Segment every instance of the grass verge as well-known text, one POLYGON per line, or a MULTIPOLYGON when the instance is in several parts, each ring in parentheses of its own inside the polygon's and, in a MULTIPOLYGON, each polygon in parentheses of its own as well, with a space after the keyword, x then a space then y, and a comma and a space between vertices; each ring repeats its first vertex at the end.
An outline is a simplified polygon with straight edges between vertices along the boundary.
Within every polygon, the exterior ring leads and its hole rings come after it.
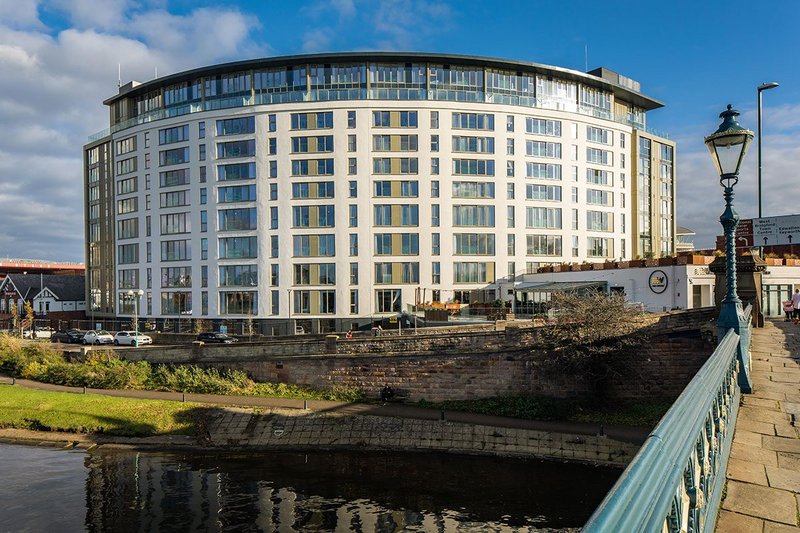
POLYGON ((503 396, 474 400, 464 400, 437 402, 419 401, 418 406, 443 410, 449 410, 534 420, 583 422, 610 425, 620 425, 654 427, 670 407, 671 402, 659 400, 626 405, 598 405, 594 403, 543 397, 527 396, 503 396))
POLYGON ((9 428, 86 433, 99 433, 122 436, 148 436, 164 434, 193 434, 196 411, 200 408, 199 404, 164 401, 131 399, 34 390, 8 385, 0 385, 0 427, 9 428))

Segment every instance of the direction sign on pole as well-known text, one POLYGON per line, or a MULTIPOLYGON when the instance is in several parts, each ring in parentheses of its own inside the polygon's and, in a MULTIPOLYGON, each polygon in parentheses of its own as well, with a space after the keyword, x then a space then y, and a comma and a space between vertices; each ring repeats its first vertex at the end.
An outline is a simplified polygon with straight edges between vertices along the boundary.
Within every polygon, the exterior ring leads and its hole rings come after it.
POLYGON ((800 215, 788 215, 784 216, 756 218, 752 220, 753 230, 753 240, 759 245, 786 245, 790 244, 800 236, 800 215))

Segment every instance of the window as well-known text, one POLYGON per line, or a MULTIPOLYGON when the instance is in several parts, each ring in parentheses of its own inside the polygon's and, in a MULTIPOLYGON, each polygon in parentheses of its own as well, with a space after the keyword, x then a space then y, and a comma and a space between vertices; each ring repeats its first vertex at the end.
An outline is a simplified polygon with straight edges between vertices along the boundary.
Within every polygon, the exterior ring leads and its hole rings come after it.
POLYGON ((132 136, 125 139, 120 140, 116 142, 116 146, 115 155, 118 156, 126 154, 131 152, 136 151, 136 136, 132 136))
POLYGON ((531 228, 540 228, 561 229, 561 208, 527 207, 526 210, 526 227, 531 228))
POLYGON ((439 150, 439 135, 431 135, 431 152, 438 152, 439 150))
POLYGON ((218 175, 218 181, 232 181, 250 179, 256 178, 256 163, 239 163, 237 164, 230 164, 220 165, 217 167, 218 175))
POLYGON ((219 211, 219 231, 231 231, 250 230, 257 229, 257 215, 256 208, 242 208, 240 209, 227 209, 219 211))
POLYGON ((270 228, 273 229, 278 229, 278 208, 276 207, 270 207, 270 228))
POLYGON ((440 255, 440 234, 438 233, 433 233, 432 236, 432 255, 440 255))
POLYGON ((586 204, 592 205, 613 206, 613 191, 591 189, 587 189, 586 204))
POLYGON ((174 241, 161 241, 161 261, 174 261, 191 260, 191 240, 176 240, 174 241))
POLYGON ((206 159, 206 146, 205 144, 201 144, 200 146, 199 144, 199 161, 205 161, 206 159))
POLYGON ((269 162, 269 177, 272 178, 277 178, 278 174, 277 167, 277 161, 273 160, 269 162))
POLYGON ((492 114, 464 113, 458 112, 452 112, 452 125, 453 129, 472 129, 494 131, 494 115, 492 114))
POLYGON ((560 256, 562 253, 562 237, 557 235, 527 235, 527 255, 530 256, 538 255, 553 256, 560 256))
POLYGON ((292 146, 291 151, 293 153, 329 153, 334 151, 333 135, 328 135, 326 136, 298 137, 292 137, 291 142, 292 146))
POLYGON ((350 289, 350 314, 359 314, 359 304, 358 289, 350 289))
POLYGON ((208 230, 208 213, 205 209, 200 211, 201 226, 200 231, 203 232, 207 232, 208 230))
POLYGON ((356 112, 351 110, 347 112, 347 128, 351 129, 356 127, 356 112))
POLYGON ((508 115, 507 118, 507 132, 513 132, 514 130, 514 116, 512 115, 508 115))
POLYGON ((453 159, 453 174, 458 175, 475 175, 494 176, 494 160, 462 159, 453 159))
POLYGON ((526 162, 526 176, 529 178, 541 179, 558 180, 562 180, 562 169, 561 165, 557 164, 536 163, 526 162))
POLYGON ((454 181, 452 184, 452 196, 455 198, 495 198, 495 184, 491 182, 470 182, 454 181))
POLYGON ((122 289, 135 288, 139 288, 138 277, 138 269, 128 269, 124 270, 118 270, 118 288, 122 289))
POLYGON ((291 129, 295 130, 310 129, 328 129, 333 128, 333 112, 319 112, 315 113, 291 113, 291 129))
POLYGON ((439 181, 437 180, 432 180, 431 183, 431 197, 434 198, 438 198, 440 194, 439 181))
POLYGON ((357 143, 356 136, 355 134, 352 134, 348 135, 348 146, 347 151, 350 152, 355 152, 357 149, 357 143))
MULTIPOLYGON (((161 151, 159 153, 159 162, 160 166, 166 166, 186 163, 190 162, 189 147, 182 148, 179 148, 161 151)), ((125 161, 119 162, 124 163, 125 161)))
POLYGON ((191 315, 192 309, 192 292, 161 292, 161 314, 168 315, 191 315))
POLYGON ((597 169, 587 168, 586 173, 586 179, 587 183, 598 185, 613 185, 613 172, 597 169))
POLYGON ((453 251, 454 255, 495 255, 495 234, 455 233, 453 236, 453 251))
POLYGON ((358 210, 357 205, 349 205, 349 227, 358 227, 358 210))
POLYGON ((561 143, 540 141, 526 140, 526 155, 547 158, 561 158, 562 154, 561 147, 561 143))
POLYGON ((251 139, 249 140, 233 141, 217 143, 217 158, 222 159, 246 157, 252 157, 256 155, 256 145, 255 140, 251 139))
POLYGON ((359 281, 358 272, 358 263, 350 263, 350 285, 357 285, 359 281))
POLYGON ((116 187, 117 194, 119 195, 137 192, 138 188, 138 181, 137 177, 133 177, 118 181, 116 187))
POLYGON ((507 183, 507 199, 512 200, 515 198, 515 187, 514 183, 507 183))
POLYGON ((275 132, 276 130, 276 115, 274 114, 269 114, 268 117, 268 131, 271 132, 275 132))
POLYGON ((279 264, 270 264, 270 286, 279 286, 279 264))
POLYGON ((609 232, 613 231, 613 214, 608 212, 596 211, 591 211, 587 211, 587 225, 586 229, 590 231, 598 231, 609 232))
POLYGON ((494 206, 473 205, 458 205, 453 207, 453 226, 463 226, 494 227, 495 223, 495 210, 494 206))
POLYGON ((561 201, 561 186, 530 184, 526 184, 526 199, 530 200, 547 201, 561 201))
POLYGON ((201 268, 201 287, 208 287, 208 266, 206 265, 202 265, 201 268))
POLYGON ((572 209, 572 229, 574 230, 578 230, 579 228, 579 213, 578 209, 572 209))
POLYGON ((507 141, 507 155, 514 155, 515 149, 514 139, 512 138, 508 138, 507 141))
POLYGON ((373 111, 373 127, 396 127, 417 128, 417 111, 373 111))
POLYGON ((591 126, 587 126, 587 141, 592 142, 604 144, 613 144, 613 133, 609 130, 601 128, 591 126))
POLYGON ((187 125, 180 126, 169 128, 159 130, 159 145, 170 144, 189 140, 189 126, 187 125))
POLYGON ((528 133, 549 136, 561 136, 561 121, 544 119, 539 119, 528 117, 526 119, 526 132, 528 133))
POLYGON ((349 255, 353 257, 358 256, 358 234, 349 234, 349 255))
POLYGON ((255 117, 251 116, 249 117, 239 117, 231 119, 217 120, 216 123, 216 135, 221 136, 236 135, 251 134, 255 133, 255 117))
POLYGON ((435 157, 431 159, 431 174, 434 175, 439 175, 440 172, 439 159, 438 157, 435 157))
POLYGON ((510 228, 514 228, 515 226, 515 211, 514 206, 507 206, 507 227, 510 228))
POLYGON ((401 289, 389 289, 387 290, 376 290, 376 310, 380 313, 385 313, 400 312, 402 304, 401 303, 401 289))
POLYGON ((432 207, 432 214, 431 223, 432 227, 438 227, 440 224, 440 208, 439 204, 432 204, 431 209, 432 207))
POLYGON ((227 291, 219 293, 220 301, 220 314, 251 315, 258 315, 258 293, 255 291, 227 291))
POLYGON ((588 237, 587 240, 587 257, 613 257, 613 239, 608 238, 588 237))
POLYGON ((207 202, 207 188, 200 188, 200 204, 204 206, 207 202))
POLYGON ((201 238, 200 243, 201 241, 201 260, 207 260, 208 258, 208 239, 206 238, 201 238))
MULTIPOLYGON (((117 201, 117 215, 126 214, 136 212, 138 209, 138 197, 132 197, 125 199, 117 201)), ((97 218, 96 216, 91 218, 97 218)))
POLYGON ((612 152, 596 148, 588 147, 587 150, 587 162, 608 165, 613 165, 613 156, 612 152))
POLYGON ((485 283, 490 281, 488 274, 487 263, 453 263, 454 283, 485 283))
POLYGON ((432 284, 437 285, 441 283, 441 269, 440 262, 432 262, 432 284))
POLYGON ((272 235, 270 238, 270 258, 279 258, 279 237, 276 235, 272 235))
POLYGON ((452 140, 453 144, 453 152, 494 154, 494 137, 453 136, 452 140))
POLYGON ((507 160, 507 177, 514 177, 515 173, 515 163, 513 160, 509 160, 508 162, 507 160))
POLYGON ((418 158, 414 157, 412 158, 373 158, 373 174, 418 174, 418 158))
POLYGON ((183 266, 181 267, 175 267, 161 268, 161 288, 171 288, 192 287, 192 268, 189 266, 183 266))
POLYGON ((431 128, 434 129, 438 129, 439 127, 439 112, 437 111, 431 111, 431 128))
POLYGON ((507 239, 507 255, 512 256, 516 255, 515 244, 515 236, 512 232, 512 234, 508 234, 507 239))
POLYGON ((184 206, 189 205, 189 190, 179 190, 177 191, 173 191, 159 194, 160 204, 160 208, 166 208, 184 206))
POLYGON ((160 229, 161 235, 187 233, 191 231, 191 220, 190 215, 187 211, 182 213, 176 213, 160 215, 160 229))
POLYGON ((277 155, 277 139, 275 138, 269 138, 268 141, 268 154, 271 155, 277 155))
POLYGON ((573 203, 577 203, 579 194, 578 189, 577 187, 573 187, 571 188, 572 192, 572 201, 573 203))
POLYGON ((298 176, 333 175, 334 171, 334 159, 311 159, 309 160, 295 160, 291 161, 291 168, 292 176, 298 176))
POLYGON ((258 265, 225 265, 219 267, 219 287, 258 287, 258 265))
POLYGON ((280 310, 279 299, 279 290, 271 290, 271 315, 278 315, 280 310))
POLYGON ((204 139, 206 135, 206 126, 204 121, 200 121, 198 124, 198 138, 200 139, 204 139))
POLYGON ((357 158, 348 158, 348 173, 349 175, 353 175, 357 174, 357 158))

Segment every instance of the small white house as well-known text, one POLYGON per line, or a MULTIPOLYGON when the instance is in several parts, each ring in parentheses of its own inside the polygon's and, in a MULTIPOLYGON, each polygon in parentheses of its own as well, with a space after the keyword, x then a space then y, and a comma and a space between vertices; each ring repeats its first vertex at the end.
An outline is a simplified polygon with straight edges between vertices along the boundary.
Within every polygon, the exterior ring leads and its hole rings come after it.
POLYGON ((24 315, 24 302, 28 301, 32 303, 37 318, 45 318, 52 313, 84 313, 86 309, 86 303, 84 290, 85 284, 85 276, 68 275, 19 274, 10 274, 0 282, 0 313, 7 314, 11 312, 12 303, 17 304, 17 311, 19 315, 24 315))

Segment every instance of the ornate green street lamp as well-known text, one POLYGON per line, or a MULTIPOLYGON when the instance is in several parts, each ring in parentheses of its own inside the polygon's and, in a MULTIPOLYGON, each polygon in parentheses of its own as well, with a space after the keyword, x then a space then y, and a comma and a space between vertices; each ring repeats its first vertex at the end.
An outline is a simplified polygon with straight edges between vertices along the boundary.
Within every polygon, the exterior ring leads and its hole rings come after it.
POLYGON ((747 336, 739 345, 739 384, 742 391, 749 394, 752 390, 749 375, 749 358, 742 346, 749 346, 749 319, 743 316, 742 303, 737 294, 736 257, 734 236, 739 217, 733 208, 733 188, 737 184, 740 168, 754 135, 752 131, 742 128, 735 119, 740 114, 729 105, 720 115, 723 120, 717 131, 705 138, 705 143, 709 150, 720 176, 720 183, 723 187, 726 207, 720 218, 724 231, 726 247, 726 294, 721 304, 720 313, 717 324, 718 339, 722 340, 729 329, 733 329, 741 336, 747 336))

